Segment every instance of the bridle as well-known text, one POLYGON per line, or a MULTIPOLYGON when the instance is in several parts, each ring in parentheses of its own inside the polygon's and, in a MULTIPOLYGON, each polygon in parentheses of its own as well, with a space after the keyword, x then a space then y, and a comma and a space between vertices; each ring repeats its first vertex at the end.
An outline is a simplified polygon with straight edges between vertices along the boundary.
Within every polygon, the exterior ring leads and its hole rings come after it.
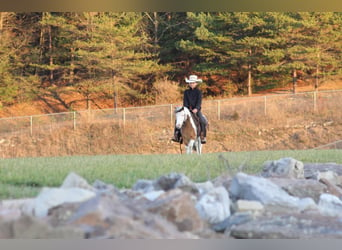
POLYGON ((175 113, 180 113, 178 112, 184 111, 183 114, 184 112, 183 116, 184 120, 183 118, 183 122, 181 126, 182 127, 183 126, 187 119, 186 119, 188 115, 185 111, 184 106, 178 110, 177 109, 175 113))

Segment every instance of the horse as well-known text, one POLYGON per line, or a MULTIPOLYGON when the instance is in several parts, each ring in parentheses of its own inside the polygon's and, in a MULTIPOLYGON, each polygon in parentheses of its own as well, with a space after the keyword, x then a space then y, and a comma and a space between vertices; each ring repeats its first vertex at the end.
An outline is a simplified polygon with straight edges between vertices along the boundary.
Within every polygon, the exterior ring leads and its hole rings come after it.
POLYGON ((177 129, 180 129, 182 138, 182 142, 184 143, 186 149, 186 153, 188 154, 192 154, 192 151, 195 150, 199 156, 202 152, 202 145, 199 133, 198 132, 198 127, 195 122, 192 116, 192 114, 188 108, 183 106, 184 107, 177 107, 175 110, 175 118, 176 122, 175 125, 177 129))

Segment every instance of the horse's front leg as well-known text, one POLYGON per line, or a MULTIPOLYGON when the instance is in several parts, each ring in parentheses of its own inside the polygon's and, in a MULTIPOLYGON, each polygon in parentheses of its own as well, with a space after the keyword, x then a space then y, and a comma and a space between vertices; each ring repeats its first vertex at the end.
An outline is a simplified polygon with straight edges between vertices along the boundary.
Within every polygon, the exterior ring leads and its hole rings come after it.
POLYGON ((186 153, 188 154, 192 154, 192 152, 194 145, 195 141, 191 139, 186 147, 186 153))

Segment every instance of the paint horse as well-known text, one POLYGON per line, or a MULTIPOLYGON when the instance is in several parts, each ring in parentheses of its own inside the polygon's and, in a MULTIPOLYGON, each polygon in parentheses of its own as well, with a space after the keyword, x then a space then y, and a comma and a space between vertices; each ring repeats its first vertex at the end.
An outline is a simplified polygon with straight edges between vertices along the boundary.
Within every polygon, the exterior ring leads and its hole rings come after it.
POLYGON ((191 154, 193 150, 196 150, 197 154, 201 154, 202 148, 202 146, 200 136, 198 132, 198 127, 195 122, 193 115, 187 107, 177 107, 175 110, 175 117, 176 123, 175 125, 177 129, 180 129, 182 138, 182 142, 184 143, 186 150, 186 154, 191 154))

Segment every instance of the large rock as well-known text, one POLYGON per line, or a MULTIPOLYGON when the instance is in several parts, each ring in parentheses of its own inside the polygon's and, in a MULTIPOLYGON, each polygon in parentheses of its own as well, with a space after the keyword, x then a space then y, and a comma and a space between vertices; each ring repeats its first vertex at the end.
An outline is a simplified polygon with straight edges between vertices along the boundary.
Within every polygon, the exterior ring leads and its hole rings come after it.
POLYGON ((182 233, 178 231, 176 227, 158 214, 153 214, 148 212, 143 208, 138 205, 127 200, 123 202, 119 197, 114 194, 101 194, 83 203, 68 221, 69 225, 77 226, 85 231, 89 238, 105 238, 128 239, 172 239, 199 238, 191 233, 182 233))
POLYGON ((35 217, 24 215, 17 219, 5 222, 0 219, 0 238, 5 239, 67 239, 82 239, 86 236, 83 231, 76 228, 70 227, 53 227, 46 222, 42 220, 35 217))
POLYGON ((326 186, 327 192, 340 198, 342 198, 342 189, 336 185, 335 185, 328 180, 324 178, 320 178, 319 182, 324 184, 326 186))
POLYGON ((327 192, 327 187, 323 184, 315 180, 311 179, 300 179, 278 178, 269 178, 269 180, 280 187, 288 193, 289 195, 294 196, 300 198, 304 198, 309 197, 313 199, 317 204, 318 202, 321 194, 327 192))
POLYGON ((304 164, 300 161, 297 160, 290 157, 286 157, 288 158, 282 158, 278 160, 274 161, 267 161, 264 163, 263 170, 261 174, 262 176, 267 177, 277 177, 298 178, 304 178, 304 164))
POLYGON ((166 175, 161 176, 154 181, 154 186, 156 190, 161 189, 165 191, 171 190, 172 189, 179 188, 182 186, 192 185, 193 184, 191 180, 186 176, 183 174, 175 173, 171 173, 166 175))
POLYGON ((317 179, 317 173, 319 172, 323 172, 330 171, 334 172, 338 175, 341 176, 342 174, 342 164, 332 163, 305 163, 304 166, 304 177, 307 178, 312 178, 317 179))
POLYGON ((94 197, 95 193, 89 190, 78 188, 50 188, 44 187, 38 195, 25 209, 25 211, 29 212, 38 217, 44 217, 48 215, 48 211, 52 208, 61 204, 70 202, 82 202, 94 197))
POLYGON ((328 239, 333 238, 342 238, 342 221, 332 217, 319 215, 314 213, 310 214, 291 214, 290 211, 286 214, 281 214, 261 217, 257 217, 247 223, 239 224, 232 228, 230 232, 231 237, 243 239, 296 239, 319 238, 324 238, 328 239))
POLYGON ((216 187, 203 195, 197 203, 196 208, 202 218, 209 223, 212 224, 220 223, 230 216, 230 199, 227 190, 223 187, 216 187))
POLYGON ((173 223, 181 232, 186 231, 197 232, 203 230, 204 226, 204 222, 200 217, 196 209, 195 208, 196 200, 190 193, 181 191, 180 189, 174 189, 167 192, 160 197, 154 201, 146 205, 146 208, 149 212, 159 214, 164 218, 173 223))
POLYGON ((287 209, 291 208, 295 211, 302 211, 308 208, 312 208, 315 206, 315 202, 311 198, 306 198, 302 200, 297 197, 291 196, 285 191, 281 188, 268 179, 261 177, 248 175, 244 173, 240 172, 234 177, 230 187, 230 194, 232 199, 235 200, 243 199, 248 200, 253 200, 260 201, 264 205, 271 207, 274 207, 278 209, 282 208, 287 209))
POLYGON ((73 172, 70 172, 64 180, 60 188, 79 188, 89 190, 94 192, 95 190, 95 188, 93 186, 89 185, 87 181, 84 178, 73 172))
POLYGON ((337 197, 333 195, 329 194, 322 194, 319 201, 318 206, 318 207, 320 211, 323 215, 332 216, 337 216, 342 218, 342 201, 337 197))

